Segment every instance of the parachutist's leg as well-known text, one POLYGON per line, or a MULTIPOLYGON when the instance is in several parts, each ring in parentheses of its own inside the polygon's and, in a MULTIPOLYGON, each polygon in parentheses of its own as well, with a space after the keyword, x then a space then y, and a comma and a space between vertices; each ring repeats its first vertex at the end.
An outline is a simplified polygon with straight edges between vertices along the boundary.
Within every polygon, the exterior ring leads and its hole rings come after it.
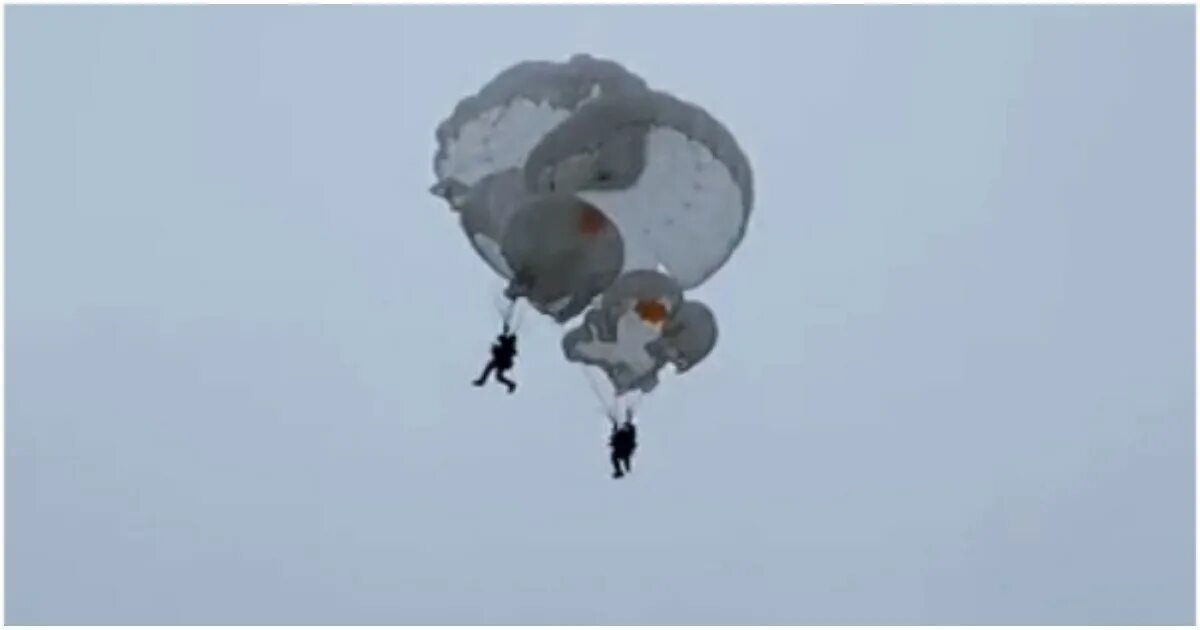
POLYGON ((486 381, 488 377, 496 367, 493 361, 489 361, 479 378, 472 382, 476 386, 482 386, 486 381))
POLYGON ((622 463, 624 467, 626 473, 631 472, 631 456, 624 456, 622 459, 622 463))
POLYGON ((621 478, 624 474, 621 467, 619 459, 615 452, 611 455, 610 460, 614 469, 613 478, 621 478))
POLYGON ((496 371, 496 380, 507 386, 509 393, 512 393, 516 387, 516 383, 506 377, 505 374, 506 370, 501 369, 496 371))

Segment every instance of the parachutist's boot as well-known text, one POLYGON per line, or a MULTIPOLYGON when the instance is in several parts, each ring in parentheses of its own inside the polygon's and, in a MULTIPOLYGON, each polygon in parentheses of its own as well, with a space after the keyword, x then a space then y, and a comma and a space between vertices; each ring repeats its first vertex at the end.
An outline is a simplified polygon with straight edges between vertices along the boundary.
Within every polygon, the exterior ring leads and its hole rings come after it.
POLYGON ((613 472, 612 477, 615 479, 619 479, 623 477, 625 473, 620 470, 617 470, 613 472))

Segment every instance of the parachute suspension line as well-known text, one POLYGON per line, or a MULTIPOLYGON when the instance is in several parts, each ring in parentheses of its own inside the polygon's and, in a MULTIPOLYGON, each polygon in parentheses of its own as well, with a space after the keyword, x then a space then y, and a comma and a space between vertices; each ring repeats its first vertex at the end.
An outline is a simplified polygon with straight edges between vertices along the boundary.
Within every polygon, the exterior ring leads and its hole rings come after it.
POLYGON ((597 384, 588 366, 583 364, 578 364, 592 392, 600 406, 600 411, 611 420, 615 419, 619 411, 618 406, 618 399, 610 397, 604 394, 601 387, 597 384))
POLYGON ((645 394, 640 390, 635 390, 626 397, 626 410, 631 413, 635 413, 639 410, 641 405, 645 398, 645 394))
POLYGON ((518 308, 518 303, 519 298, 514 298, 510 299, 501 292, 493 295, 493 305, 505 329, 514 331, 520 328, 522 311, 518 308), (514 326, 514 315, 517 315, 517 322, 514 326))
POLYGON ((635 389, 623 395, 616 400, 615 410, 623 415, 619 416, 622 421, 629 417, 635 416, 638 409, 644 399, 644 393, 640 390, 635 389))
POLYGON ((513 332, 519 332, 524 322, 524 317, 526 310, 519 305, 519 298, 511 300, 509 313, 505 320, 506 323, 511 325, 513 332))
POLYGON ((503 292, 494 292, 492 295, 493 306, 496 312, 497 316, 503 319, 505 318, 505 314, 509 307, 507 298, 503 297, 503 292))

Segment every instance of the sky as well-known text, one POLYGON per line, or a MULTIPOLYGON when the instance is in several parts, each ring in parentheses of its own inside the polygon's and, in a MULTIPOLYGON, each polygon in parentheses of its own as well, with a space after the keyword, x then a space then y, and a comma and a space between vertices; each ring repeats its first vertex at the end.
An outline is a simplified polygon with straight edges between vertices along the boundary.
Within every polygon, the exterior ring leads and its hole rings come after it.
POLYGON ((12 624, 1189 624, 1194 620, 1194 36, 1192 7, 58 7, 7 7, 6 607, 12 624), (524 59, 564 60, 578 51, 615 59, 656 87, 701 105, 732 130, 753 165, 757 199, 746 238, 726 266, 692 295, 714 308, 722 335, 714 354, 687 375, 667 378, 643 404, 634 474, 616 483, 608 475, 606 427, 582 372, 561 357, 561 328, 529 316, 522 330, 516 394, 470 387, 498 325, 493 300, 502 283, 472 250, 447 207, 429 194, 435 125, 501 69, 524 59))

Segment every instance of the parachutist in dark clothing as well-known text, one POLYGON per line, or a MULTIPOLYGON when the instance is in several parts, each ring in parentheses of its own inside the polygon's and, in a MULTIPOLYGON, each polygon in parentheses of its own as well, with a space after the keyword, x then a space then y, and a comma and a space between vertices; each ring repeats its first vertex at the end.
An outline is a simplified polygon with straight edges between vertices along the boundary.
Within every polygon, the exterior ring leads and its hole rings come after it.
POLYGON ((504 373, 513 368, 514 360, 517 355, 517 339, 516 334, 510 332, 509 326, 505 324, 503 332, 497 338, 491 349, 491 358, 481 375, 472 383, 476 386, 482 386, 493 371, 495 372, 495 379, 506 386, 511 394, 516 388, 516 383, 506 377, 504 373))
POLYGON ((613 429, 609 439, 609 444, 611 451, 611 462, 614 469, 613 478, 620 478, 631 471, 631 458, 636 448, 636 428, 632 421, 632 414, 629 413, 625 422, 618 426, 614 419, 613 429))

